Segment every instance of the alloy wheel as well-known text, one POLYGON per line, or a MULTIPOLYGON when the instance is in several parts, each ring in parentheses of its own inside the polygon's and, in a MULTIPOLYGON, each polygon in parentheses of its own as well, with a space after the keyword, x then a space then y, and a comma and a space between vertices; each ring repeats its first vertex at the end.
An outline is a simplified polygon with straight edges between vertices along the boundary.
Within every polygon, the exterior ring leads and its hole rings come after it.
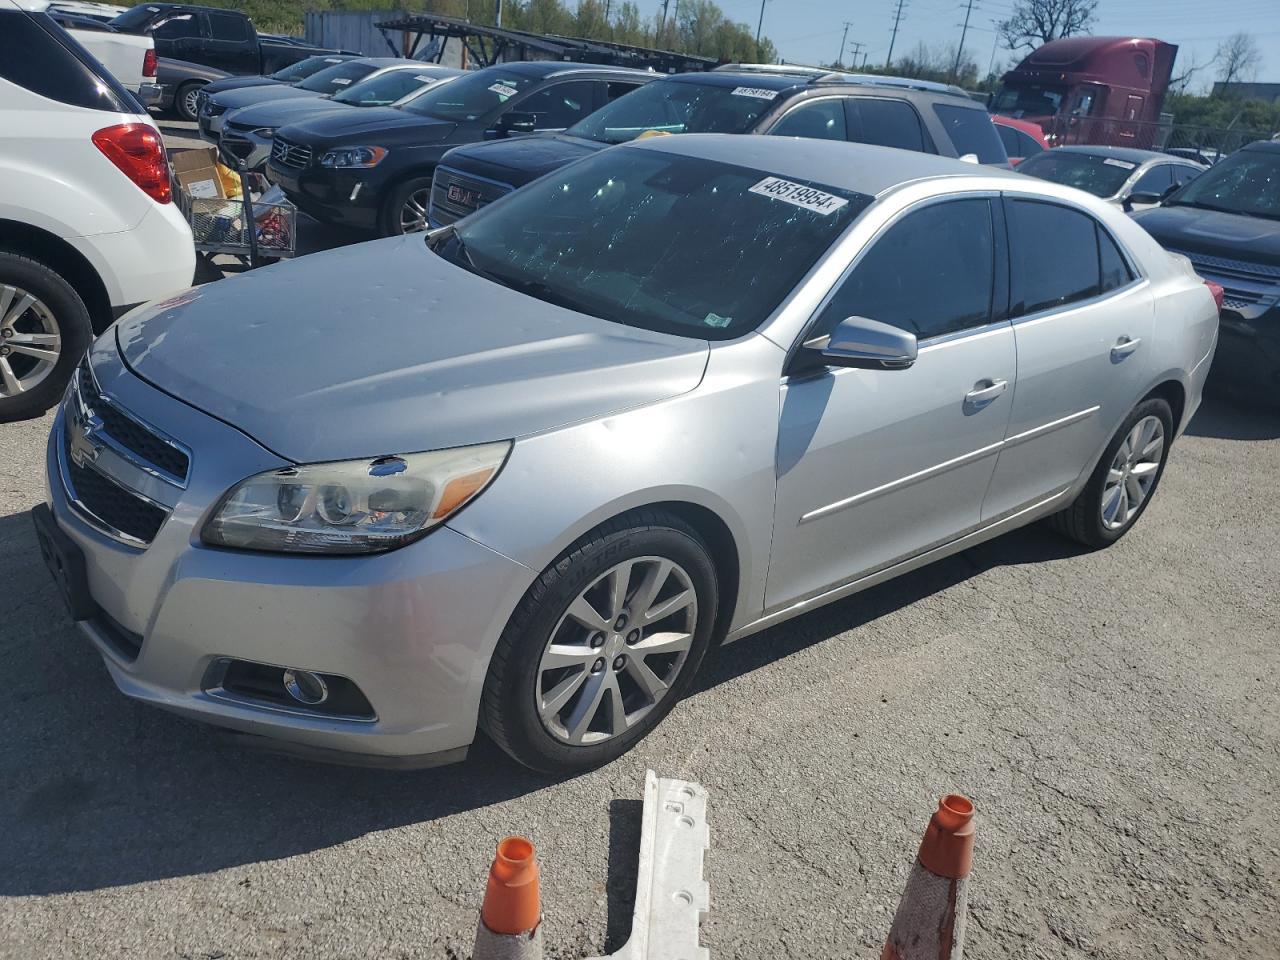
POLYGON ((401 233, 408 233, 424 231, 428 226, 428 208, 430 200, 430 188, 424 188, 410 193, 402 206, 400 216, 400 227, 401 233))
POLYGON ((558 740, 577 747, 608 741, 628 731, 666 697, 687 660, 697 628, 697 596, 690 577, 682 567, 669 559, 651 556, 624 561, 607 570, 576 597, 553 631, 539 663, 534 704, 545 729, 558 740))
POLYGON ((1164 426, 1156 416, 1147 416, 1137 422, 1126 436, 1117 451, 1104 482, 1101 500, 1101 518, 1104 527, 1110 530, 1122 529, 1135 517, 1152 489, 1160 468, 1164 449, 1164 426))
POLYGON ((0 283, 0 398, 13 397, 33 389, 52 372, 60 356, 61 337, 58 324, 52 312, 39 298, 17 286, 0 283))
POLYGON ((198 86, 191 88, 184 93, 183 98, 183 109, 187 116, 192 119, 196 118, 198 114, 201 90, 198 86))

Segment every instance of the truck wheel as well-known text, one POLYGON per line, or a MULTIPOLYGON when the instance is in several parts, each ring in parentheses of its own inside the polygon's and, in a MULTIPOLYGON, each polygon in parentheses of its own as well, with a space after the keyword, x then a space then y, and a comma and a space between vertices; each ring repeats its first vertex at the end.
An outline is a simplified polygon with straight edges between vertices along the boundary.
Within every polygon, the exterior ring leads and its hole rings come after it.
POLYGON ((197 120, 198 95, 205 84, 200 81, 191 81, 181 85, 174 94, 173 108, 175 113, 183 120, 193 122, 197 120))
POLYGON ((82 299, 67 281, 40 262, 10 251, 0 250, 0 423, 36 417, 55 404, 72 373, 92 339, 92 326, 88 311, 82 299))
POLYGON ((395 236, 428 230, 427 215, 429 207, 432 175, 409 178, 392 188, 379 216, 379 234, 384 237, 395 236))

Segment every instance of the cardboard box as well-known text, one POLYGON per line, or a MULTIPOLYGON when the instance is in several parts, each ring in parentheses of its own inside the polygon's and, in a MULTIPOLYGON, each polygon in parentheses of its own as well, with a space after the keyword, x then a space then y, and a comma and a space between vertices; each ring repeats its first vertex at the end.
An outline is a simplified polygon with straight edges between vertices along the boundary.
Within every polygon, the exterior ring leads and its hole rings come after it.
POLYGON ((208 147, 189 150, 174 154, 171 161, 176 176, 180 185, 192 198, 203 198, 226 199, 226 194, 217 170, 217 156, 215 147, 208 147))

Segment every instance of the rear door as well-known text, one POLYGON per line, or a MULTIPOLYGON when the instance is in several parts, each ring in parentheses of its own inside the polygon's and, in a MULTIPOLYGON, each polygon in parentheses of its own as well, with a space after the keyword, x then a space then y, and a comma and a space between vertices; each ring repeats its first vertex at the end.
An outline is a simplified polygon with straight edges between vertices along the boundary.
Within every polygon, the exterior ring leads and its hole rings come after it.
POLYGON ((1141 396, 1149 377, 1150 342, 1154 331, 1154 306, 1149 284, 1137 273, 1106 227, 1083 209, 1014 195, 1004 198, 1011 253, 1011 305, 1018 371, 1008 435, 1001 451, 982 513, 986 522, 1067 490, 1085 470, 1091 470, 1104 445, 1141 396))
POLYGON ((256 34, 247 18, 243 14, 210 10, 200 15, 205 24, 204 59, 200 62, 231 73, 257 72, 260 63, 256 34))
POLYGON ((883 97, 867 97, 857 96, 846 99, 851 141, 921 152, 937 153, 932 139, 925 130, 921 119, 914 106, 906 100, 883 97))

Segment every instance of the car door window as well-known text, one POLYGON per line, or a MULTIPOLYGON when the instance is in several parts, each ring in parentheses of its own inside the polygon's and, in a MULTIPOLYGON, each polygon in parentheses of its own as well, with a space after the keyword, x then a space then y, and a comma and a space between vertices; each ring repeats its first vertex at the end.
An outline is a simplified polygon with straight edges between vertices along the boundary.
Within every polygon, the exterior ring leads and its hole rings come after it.
POLYGON ((1031 136, 1021 131, 1006 127, 1016 134, 1018 147, 1018 152, 1011 155, 1017 156, 1028 157, 1044 151, 1044 147, 1031 136))
POLYGON ((1099 225, 1095 225, 1099 254, 1101 292, 1105 293, 1128 285, 1135 278, 1129 266, 1110 234, 1099 225))
POLYGON ((558 83, 533 94, 517 106, 518 111, 536 114, 536 128, 554 130, 569 127, 592 112, 592 81, 581 80, 558 83))
POLYGON ((897 326, 923 339, 986 325, 990 321, 994 278, 994 237, 990 202, 985 199, 967 199, 935 203, 907 214, 875 240, 824 308, 812 336, 830 334, 839 322, 850 316, 861 316, 897 326))
POLYGON ((165 40, 175 40, 195 38, 200 38, 199 26, 194 14, 182 14, 163 21, 150 31, 154 38, 165 40))
POLYGON ((1179 187, 1191 181, 1203 171, 1194 167, 1178 164, 1170 167, 1174 184, 1179 187))
POLYGON ((1025 156, 1021 143, 1018 137, 1018 131, 1010 127, 1000 124, 996 124, 996 131, 1008 155, 1012 157, 1025 156))
POLYGON ((1172 185, 1171 164, 1157 164, 1140 176, 1130 192, 1136 194, 1149 194, 1160 196, 1172 185))
POLYGON ((609 81, 606 85, 606 92, 605 103, 610 103, 616 99, 638 89, 642 84, 633 82, 609 81))
POLYGON ((847 136, 844 107, 841 98, 827 97, 803 103, 787 113, 769 132, 773 135, 835 140, 846 140, 847 136))
POLYGON ((207 15, 209 19, 211 35, 212 39, 227 41, 244 41, 250 39, 249 27, 248 23, 244 18, 228 14, 209 11, 207 15))
POLYGON ((907 101, 873 98, 851 98, 850 105, 858 114, 860 131, 857 139, 865 143, 921 152, 933 152, 931 144, 927 147, 920 119, 914 108, 907 101))
POLYGON ((981 164, 1003 163, 1007 161, 1007 155, 988 113, 979 107, 965 107, 943 103, 934 103, 933 109, 936 116, 948 133, 957 156, 975 155, 981 164))
POLYGON ((1013 298, 1012 316, 1016 317, 1063 306, 1096 296, 1100 290, 1100 274, 1097 233, 1093 218, 1077 210, 1046 202, 1016 199, 1005 207, 1011 216, 1013 264, 1012 276, 1013 298))

